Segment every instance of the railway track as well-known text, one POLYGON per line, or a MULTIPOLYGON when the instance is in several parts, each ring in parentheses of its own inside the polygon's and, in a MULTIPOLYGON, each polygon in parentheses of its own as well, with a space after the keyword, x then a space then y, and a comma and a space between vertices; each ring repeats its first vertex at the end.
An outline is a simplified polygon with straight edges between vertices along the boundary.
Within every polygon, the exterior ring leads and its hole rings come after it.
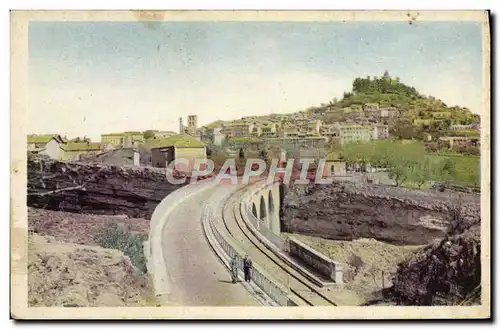
POLYGON ((305 278, 298 272, 284 262, 255 237, 245 224, 242 217, 240 205, 240 196, 244 193, 244 189, 239 189, 229 198, 225 200, 223 204, 222 215, 223 224, 228 234, 236 240, 242 249, 249 255, 251 259, 262 267, 276 279, 282 283, 289 287, 289 292, 306 305, 313 306, 337 306, 337 304, 318 287, 305 278))

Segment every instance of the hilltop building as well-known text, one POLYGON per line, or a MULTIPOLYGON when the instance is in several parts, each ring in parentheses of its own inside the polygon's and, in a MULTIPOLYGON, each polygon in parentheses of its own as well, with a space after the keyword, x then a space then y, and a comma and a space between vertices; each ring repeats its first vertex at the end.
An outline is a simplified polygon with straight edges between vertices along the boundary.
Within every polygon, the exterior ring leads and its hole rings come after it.
POLYGON ((456 124, 452 124, 450 127, 451 130, 473 130, 475 127, 476 126, 472 124, 466 125, 456 124))
POLYGON ((186 126, 183 125, 183 120, 181 116, 179 119, 179 134, 186 134, 200 141, 201 141, 202 137, 202 129, 197 128, 197 115, 188 115, 188 125, 186 126))
POLYGON ((177 133, 182 134, 184 133, 184 131, 183 118, 181 117, 179 117, 179 132, 177 133))
POLYGON ((345 125, 337 124, 335 128, 331 129, 337 129, 341 144, 360 141, 366 141, 384 139, 389 139, 389 130, 387 125, 375 124, 377 125, 358 125, 360 124, 345 125))
POLYGON ((273 138, 278 137, 278 132, 277 134, 278 129, 277 125, 278 124, 269 122, 270 123, 264 123, 261 128, 261 132, 259 136, 259 137, 264 138, 273 138))
POLYGON ((387 139, 389 138, 389 129, 387 125, 377 124, 375 125, 373 125, 373 131, 372 140, 387 139))
POLYGON ((197 115, 189 115, 188 118, 188 133, 192 136, 196 136, 197 130, 197 115))
POLYGON ((228 138, 243 137, 251 136, 249 135, 253 132, 254 124, 241 121, 237 122, 235 122, 227 124, 225 124, 222 131, 224 135, 228 138))
POLYGON ((365 125, 357 125, 338 125, 339 135, 341 138, 341 143, 343 144, 352 142, 363 141, 368 141, 372 139, 372 127, 365 125))

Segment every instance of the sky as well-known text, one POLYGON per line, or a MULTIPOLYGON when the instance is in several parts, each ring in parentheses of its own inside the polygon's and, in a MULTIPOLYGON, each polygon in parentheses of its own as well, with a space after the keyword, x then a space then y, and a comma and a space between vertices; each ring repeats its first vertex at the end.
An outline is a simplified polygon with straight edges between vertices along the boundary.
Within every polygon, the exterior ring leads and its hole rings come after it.
POLYGON ((440 98, 448 105, 466 106, 476 113, 483 111, 483 93, 481 24, 472 22, 420 22, 411 25, 406 22, 164 22, 152 23, 130 22, 31 22, 29 26, 29 70, 27 122, 30 133, 58 133, 69 137, 86 136, 99 141, 101 133, 153 129, 178 131, 180 115, 187 121, 187 115, 196 114, 200 125, 216 120, 232 120, 243 116, 294 112, 342 97, 344 91, 350 91, 354 77, 381 76, 385 70, 422 93, 440 98))

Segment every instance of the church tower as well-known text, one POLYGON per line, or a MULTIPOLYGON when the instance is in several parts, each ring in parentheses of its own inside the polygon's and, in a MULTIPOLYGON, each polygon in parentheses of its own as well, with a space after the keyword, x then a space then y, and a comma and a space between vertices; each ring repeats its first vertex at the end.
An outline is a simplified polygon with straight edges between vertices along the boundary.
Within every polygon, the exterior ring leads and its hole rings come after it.
POLYGON ((188 130, 190 135, 195 136, 197 131, 197 115, 189 115, 188 118, 188 130))

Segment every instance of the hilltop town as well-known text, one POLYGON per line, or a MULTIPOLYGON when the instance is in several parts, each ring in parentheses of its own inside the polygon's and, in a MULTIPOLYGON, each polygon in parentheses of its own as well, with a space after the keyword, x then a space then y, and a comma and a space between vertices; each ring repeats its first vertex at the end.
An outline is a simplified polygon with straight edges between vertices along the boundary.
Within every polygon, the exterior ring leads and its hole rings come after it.
MULTIPOLYGON (((28 135, 28 153, 33 154, 43 154, 55 160, 64 161, 94 160, 111 163, 141 166, 163 167, 175 158, 212 158, 217 165, 224 159, 242 153, 249 156, 277 156, 284 153, 289 157, 327 158, 332 161, 345 158, 352 152, 353 146, 363 142, 400 141, 423 145, 427 154, 448 154, 479 156, 480 117, 466 108, 457 106, 450 107, 434 97, 422 95, 396 78, 392 78, 386 70, 382 77, 354 78, 351 91, 345 92, 342 99, 333 99, 330 103, 289 114, 271 114, 263 116, 249 116, 230 121, 216 121, 199 127, 197 115, 188 115, 186 125, 180 117, 177 132, 155 130, 102 133, 100 142, 91 141, 84 137, 71 140, 57 135, 28 135)), ((462 179, 462 183, 478 184, 478 179, 462 179)))

